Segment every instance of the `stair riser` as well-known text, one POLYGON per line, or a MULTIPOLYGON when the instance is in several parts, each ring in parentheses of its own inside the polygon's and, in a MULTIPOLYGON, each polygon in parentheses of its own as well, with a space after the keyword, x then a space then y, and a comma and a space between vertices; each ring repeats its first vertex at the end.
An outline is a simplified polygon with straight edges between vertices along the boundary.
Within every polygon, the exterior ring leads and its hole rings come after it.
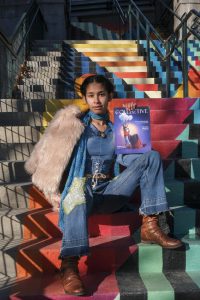
POLYGON ((174 161, 169 162, 168 160, 164 161, 165 177, 166 181, 168 179, 175 179, 173 178, 182 179, 194 179, 198 180, 200 179, 200 175, 198 171, 200 167, 200 159, 196 158, 198 159, 178 159, 174 161))
POLYGON ((62 56, 62 52, 60 51, 54 51, 56 50, 52 51, 47 50, 45 51, 33 51, 32 49, 30 56, 33 57, 38 57, 36 56, 43 57, 45 56, 50 57, 60 57, 62 56))
POLYGON ((36 100, 25 100, 21 101, 21 99, 3 99, 5 100, 0 100, 0 111, 1 113, 6 112, 35 112, 33 111, 41 112, 41 113, 45 111, 45 101, 44 99, 36 100))
POLYGON ((69 96, 66 92, 66 96, 65 93, 61 93, 60 90, 57 94, 57 92, 28 92, 18 91, 16 94, 16 98, 20 99, 22 98, 26 100, 33 99, 51 99, 68 98, 69 96))
POLYGON ((34 145, 33 143, 14 143, 12 144, 0 143, 0 160, 8 160, 12 161, 17 160, 27 160, 30 156, 31 152, 33 151, 34 145))
POLYGON ((17 162, 0 162, 0 184, 5 183, 20 182, 24 182, 31 181, 30 176, 25 172, 24 167, 24 162, 20 162, 16 161, 17 162))
POLYGON ((30 61, 39 62, 43 61, 44 62, 60 62, 62 58, 61 58, 60 54, 59 56, 47 56, 43 55, 45 56, 30 56, 29 59, 30 61))
POLYGON ((29 192, 31 188, 32 184, 28 184, 22 185, 24 184, 14 185, 0 186, 0 207, 4 209, 9 208, 15 209, 19 208, 21 209, 26 208, 35 207, 39 206, 38 201, 38 200, 35 196, 34 201, 36 202, 33 202, 32 197, 29 192))
POLYGON ((43 67, 44 69, 45 70, 50 71, 55 69, 55 70, 59 69, 60 65, 60 62, 52 61, 54 60, 48 61, 42 61, 44 60, 38 61, 40 60, 36 61, 32 61, 28 60, 27 63, 27 67, 31 68, 40 69, 41 67, 41 71, 43 67))
MULTIPOLYGON (((194 111, 157 111, 152 110, 150 115, 151 119, 151 124, 158 124, 157 130, 155 125, 152 128, 152 135, 153 137, 157 134, 159 139, 166 139, 166 137, 159 137, 159 133, 164 135, 164 132, 159 131, 163 128, 158 126, 164 122, 164 124, 168 125, 168 129, 173 128, 172 124, 176 124, 176 125, 188 122, 186 124, 192 123, 189 125, 183 124, 182 128, 180 127, 183 131, 188 125, 190 128, 189 135, 191 139, 198 138, 200 137, 200 119, 194 118, 194 111), (199 124, 195 124, 193 123, 199 122, 199 124)), ((25 126, 29 125, 33 126, 42 126, 44 123, 45 114, 37 112, 21 112, 13 113, 6 112, 1 114, 0 126, 25 126)), ((200 109, 199 111, 195 111, 195 115, 200 114, 200 109)), ((174 132, 171 132, 171 136, 173 136, 174 132)), ((152 140, 159 140, 154 138, 152 140)), ((170 133, 169 134, 170 137, 170 133)))
POLYGON ((11 127, 7 126, 9 127, 0 127, 0 139, 1 143, 5 144, 10 143, 31 143, 31 144, 38 141, 40 136, 40 132, 41 128, 23 127, 15 126, 11 127))
MULTIPOLYGON (((27 112, 32 111, 45 112, 46 104, 49 112, 57 111, 56 110, 61 107, 67 105, 69 99, 61 100, 63 101, 54 99, 49 102, 43 99, 35 100, 24 100, 23 102, 19 99, 0 99, 0 112, 27 112), (54 104, 53 107, 47 104, 54 104), (54 107, 54 110, 51 109, 54 107)), ((149 106, 151 110, 179 110, 177 111, 184 110, 200 110, 200 99, 169 99, 164 100, 162 99, 139 99, 135 100, 138 106, 149 106)), ((113 100, 112 103, 117 107, 121 101, 113 100)), ((82 103, 81 98, 79 103, 82 103)), ((112 79, 113 83, 115 81, 112 79)))

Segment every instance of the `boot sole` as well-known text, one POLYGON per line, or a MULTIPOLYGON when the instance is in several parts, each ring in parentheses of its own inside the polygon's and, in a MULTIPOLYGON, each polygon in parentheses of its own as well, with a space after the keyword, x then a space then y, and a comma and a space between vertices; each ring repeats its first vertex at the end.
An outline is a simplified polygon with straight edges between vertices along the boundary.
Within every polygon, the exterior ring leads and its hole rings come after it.
POLYGON ((155 244, 160 246, 165 249, 175 249, 179 248, 183 246, 183 243, 179 244, 181 245, 174 246, 170 246, 166 247, 162 246, 159 244, 155 242, 145 241, 141 240, 141 243, 148 244, 155 244))
POLYGON ((86 296, 86 293, 82 292, 83 293, 71 293, 65 292, 66 295, 77 296, 86 296))

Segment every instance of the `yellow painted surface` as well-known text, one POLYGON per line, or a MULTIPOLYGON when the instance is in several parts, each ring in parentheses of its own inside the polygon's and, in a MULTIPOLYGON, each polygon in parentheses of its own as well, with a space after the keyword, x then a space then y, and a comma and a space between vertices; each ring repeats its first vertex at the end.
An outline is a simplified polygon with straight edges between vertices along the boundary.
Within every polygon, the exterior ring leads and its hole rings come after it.
POLYGON ((51 99, 53 100, 46 100, 45 104, 46 106, 46 112, 43 113, 43 126, 46 127, 53 117, 58 110, 72 104, 77 105, 83 112, 87 110, 88 109, 88 105, 86 103, 83 99, 61 99, 57 100, 51 99))

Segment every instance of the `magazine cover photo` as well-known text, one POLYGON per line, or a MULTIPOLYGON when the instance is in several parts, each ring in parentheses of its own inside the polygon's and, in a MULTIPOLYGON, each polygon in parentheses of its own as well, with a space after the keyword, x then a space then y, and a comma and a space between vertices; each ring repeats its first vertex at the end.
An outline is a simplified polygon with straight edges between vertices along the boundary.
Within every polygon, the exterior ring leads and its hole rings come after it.
POLYGON ((115 140, 116 152, 117 154, 140 153, 144 153, 151 150, 151 145, 150 122, 150 112, 149 107, 138 107, 134 109, 129 111, 124 108, 114 108, 114 120, 115 140))

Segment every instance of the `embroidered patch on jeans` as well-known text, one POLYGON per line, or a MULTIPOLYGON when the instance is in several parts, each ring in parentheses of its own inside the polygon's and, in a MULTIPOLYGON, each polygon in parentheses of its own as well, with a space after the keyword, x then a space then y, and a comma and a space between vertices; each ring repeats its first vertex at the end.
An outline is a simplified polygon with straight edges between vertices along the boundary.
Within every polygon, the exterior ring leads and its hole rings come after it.
POLYGON ((63 202, 63 209, 65 213, 65 214, 69 214, 77 205, 80 205, 86 203, 85 195, 84 191, 86 179, 85 177, 81 178, 74 178, 74 179, 71 185, 68 193, 64 199, 63 202))

